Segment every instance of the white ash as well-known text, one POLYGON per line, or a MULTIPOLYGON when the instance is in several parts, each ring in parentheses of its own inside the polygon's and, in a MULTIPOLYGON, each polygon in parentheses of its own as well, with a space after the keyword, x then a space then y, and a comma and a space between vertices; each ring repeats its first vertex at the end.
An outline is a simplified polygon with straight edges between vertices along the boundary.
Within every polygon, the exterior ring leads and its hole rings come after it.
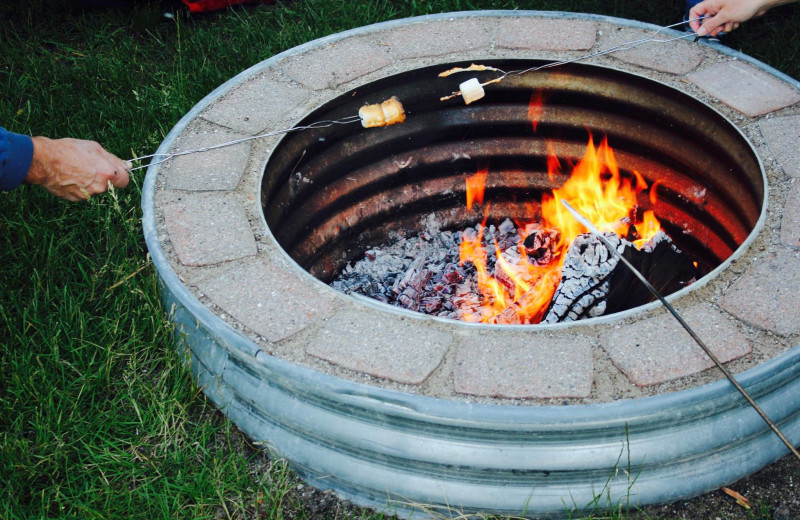
POLYGON ((468 321, 480 321, 490 310, 486 308, 487 303, 481 295, 478 287, 475 267, 470 263, 459 265, 459 247, 463 236, 474 238, 482 231, 482 242, 487 253, 487 271, 494 274, 496 261, 494 244, 495 240, 509 263, 514 264, 514 252, 520 239, 515 226, 508 218, 498 226, 490 225, 485 228, 479 226, 466 228, 462 231, 441 231, 433 214, 423 221, 424 231, 418 235, 410 237, 400 237, 391 244, 366 251, 363 259, 348 265, 332 284, 333 288, 346 293, 359 293, 390 304, 436 316, 468 321))
MULTIPOLYGON (((542 323, 556 323, 566 321, 574 321, 584 318, 594 317, 603 315, 606 309, 606 297, 609 293, 611 277, 620 260, 595 235, 586 233, 576 237, 567 253, 562 270, 562 279, 553 297, 551 306, 542 323)), ((604 232, 603 235, 620 254, 626 247, 632 247, 631 243, 612 232, 604 232)))

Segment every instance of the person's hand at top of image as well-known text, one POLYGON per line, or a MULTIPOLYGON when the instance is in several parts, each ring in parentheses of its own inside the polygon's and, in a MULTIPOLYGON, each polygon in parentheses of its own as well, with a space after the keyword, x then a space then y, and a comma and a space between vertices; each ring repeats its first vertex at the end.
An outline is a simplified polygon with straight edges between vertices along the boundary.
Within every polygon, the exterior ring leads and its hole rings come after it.
POLYGON ((762 15, 774 7, 792 2, 793 0, 705 0, 691 8, 689 15, 691 29, 699 36, 717 36, 722 32, 730 32, 738 28, 743 22, 762 15))

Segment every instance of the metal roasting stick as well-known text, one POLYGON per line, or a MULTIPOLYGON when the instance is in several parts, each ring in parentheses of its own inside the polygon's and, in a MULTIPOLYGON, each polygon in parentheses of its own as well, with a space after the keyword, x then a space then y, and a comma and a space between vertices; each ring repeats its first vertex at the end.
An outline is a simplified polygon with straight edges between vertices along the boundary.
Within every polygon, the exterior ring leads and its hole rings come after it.
POLYGON ((678 40, 694 38, 696 42, 697 35, 693 33, 689 33, 680 36, 663 39, 657 39, 656 36, 660 34, 664 30, 687 24, 692 21, 696 20, 700 20, 703 18, 696 18, 661 27, 646 38, 623 43, 609 48, 575 58, 566 60, 558 61, 535 67, 523 70, 505 72, 503 76, 512 75, 517 75, 544 69, 577 62, 596 57, 634 48, 640 45, 648 43, 667 43, 678 40))
POLYGON ((229 146, 256 139, 284 134, 303 130, 329 127, 338 124, 344 125, 360 121, 360 117, 356 115, 333 121, 320 121, 304 126, 298 126, 285 129, 268 132, 254 136, 250 136, 235 140, 221 143, 200 148, 165 154, 152 154, 133 158, 129 161, 141 161, 145 159, 151 159, 151 161, 145 164, 131 168, 129 171, 133 171, 153 165, 160 164, 175 157, 201 152, 203 152, 229 146))
MULTIPOLYGON (((500 82, 508 76, 513 76, 583 61, 588 59, 634 48, 647 43, 668 43, 673 41, 693 38, 695 43, 701 38, 694 33, 690 32, 680 36, 671 37, 664 39, 658 39, 657 36, 667 29, 671 29, 678 26, 685 25, 692 21, 703 19, 700 17, 661 27, 648 36, 640 39, 622 43, 603 50, 583 55, 575 58, 552 62, 522 70, 505 71, 501 69, 487 67, 486 70, 493 70, 501 73, 501 75, 493 79, 488 80, 480 84, 481 87, 500 82)), ((443 100, 451 99, 462 95, 462 91, 456 91, 439 99, 443 100)), ((475 69, 465 68, 467 69, 457 69, 447 72, 464 72, 475 69)))
POLYGON ((592 223, 584 217, 564 199, 560 199, 561 202, 572 215, 584 226, 597 236, 610 252, 621 261, 664 306, 690 335, 755 410, 773 431, 800 461, 800 453, 769 418, 749 394, 738 382, 732 374, 724 366, 710 349, 682 318, 672 306, 648 280, 625 258, 615 248, 592 223))
MULTIPOLYGON (((360 121, 360 116, 350 116, 339 120, 314 122, 306 126, 301 126, 278 130, 221 143, 214 145, 172 153, 147 155, 131 158, 129 162, 140 162, 146 159, 151 159, 148 163, 133 167, 128 171, 133 171, 162 163, 179 156, 208 151, 241 143, 246 141, 289 133, 303 130, 328 127, 337 124, 348 124, 360 121)), ((666 43, 683 39, 694 38, 697 42, 697 36, 693 33, 666 39, 656 39, 656 36, 664 30, 687 24, 694 20, 688 20, 661 27, 646 38, 623 43, 607 49, 585 55, 572 59, 548 63, 544 65, 523 70, 510 71, 506 72, 499 69, 494 69, 503 74, 488 83, 495 83, 510 75, 517 75, 581 61, 595 57, 633 48, 646 43, 666 43)), ((453 93, 458 96, 461 93, 453 93)))

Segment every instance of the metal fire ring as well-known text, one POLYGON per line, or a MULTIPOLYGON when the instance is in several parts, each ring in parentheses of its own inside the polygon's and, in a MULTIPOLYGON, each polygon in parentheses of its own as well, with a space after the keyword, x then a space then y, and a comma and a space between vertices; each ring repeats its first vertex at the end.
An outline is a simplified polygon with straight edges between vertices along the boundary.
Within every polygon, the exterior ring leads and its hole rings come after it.
MULTIPOLYGON (((247 173, 233 187, 207 185, 205 179, 192 178, 199 188, 183 188, 180 180, 166 178, 177 171, 176 163, 149 167, 143 195, 143 228, 148 247, 158 272, 165 307, 176 327, 176 345, 190 359, 194 376, 209 398, 249 436, 287 458, 300 475, 316 488, 329 489, 354 502, 404 517, 431 512, 488 512, 497 514, 562 515, 600 500, 599 506, 656 504, 693 497, 741 478, 780 458, 787 451, 726 380, 647 397, 565 406, 549 404, 489 403, 437 398, 340 377, 267 353, 272 341, 243 324, 215 305, 214 298, 197 289, 238 263, 228 259, 226 250, 206 262, 178 261, 173 245, 187 237, 166 234, 164 204, 170 204, 174 223, 205 202, 216 208, 245 204, 244 227, 256 229, 257 241, 237 245, 277 259, 277 270, 312 288, 309 312, 325 302, 420 324, 421 318, 337 295, 303 271, 277 247, 258 210, 258 179, 247 173), (201 202, 190 208, 185 201, 201 202)), ((247 133, 215 123, 214 105, 224 100, 238 103, 241 95, 267 96, 241 86, 276 67, 287 67, 318 50, 339 46, 342 52, 358 52, 365 38, 379 41, 397 31, 407 31, 411 47, 428 26, 441 28, 452 22, 478 27, 537 20, 596 23, 596 39, 602 32, 655 30, 651 25, 600 16, 520 11, 487 11, 443 14, 382 23, 323 38, 292 49, 248 69, 210 93, 175 126, 159 148, 159 154, 189 144, 188 131, 207 127, 220 134, 247 133)), ((800 443, 800 346, 791 346, 782 353, 736 376, 792 441, 800 443)), ((780 259, 795 262, 796 251, 770 235, 780 222, 783 205, 763 215, 747 253, 736 261, 735 276, 746 275, 752 261, 780 251, 780 259)), ((426 43, 428 53, 406 58, 410 68, 497 52, 496 40, 485 52, 446 35, 426 43)), ((307 111, 326 100, 327 91, 348 90, 398 63, 378 65, 353 77, 344 69, 309 87, 309 98, 294 103, 307 111)), ((764 76, 796 94, 799 83, 748 57, 721 46, 700 45, 706 60, 740 64, 747 74, 764 76)), ((722 107, 740 128, 762 125, 771 113, 794 118, 800 97, 765 114, 747 115, 722 107)), ((796 329, 774 331, 736 321, 755 340, 775 335, 790 343, 798 338, 796 329)), ((262 171, 273 143, 255 144, 244 172, 262 171)), ((657 73, 635 57, 615 64, 645 75, 657 73)), ((723 289, 711 282, 692 298, 718 298, 723 289)), ((533 51, 537 60, 576 52, 557 48, 533 51)), ((460 325, 454 342, 484 329, 460 325)), ((290 337, 304 342, 310 336, 301 330, 290 337)), ((627 319, 648 319, 645 310, 627 319)), ((679 80, 687 72, 668 72, 679 80)), ((192 171, 205 167, 198 161, 192 171)))

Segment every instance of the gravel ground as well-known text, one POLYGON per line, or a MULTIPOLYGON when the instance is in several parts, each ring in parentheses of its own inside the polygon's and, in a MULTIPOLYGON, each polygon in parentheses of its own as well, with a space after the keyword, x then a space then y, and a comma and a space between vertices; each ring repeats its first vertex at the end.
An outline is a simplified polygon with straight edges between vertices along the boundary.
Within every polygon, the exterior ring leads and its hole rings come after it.
POLYGON ((790 455, 756 473, 729 486, 751 502, 751 511, 737 504, 735 500, 719 490, 701 496, 694 499, 663 506, 646 508, 642 513, 632 518, 654 520, 718 520, 750 520, 754 519, 765 520, 800 520, 800 462, 794 456, 790 455))

